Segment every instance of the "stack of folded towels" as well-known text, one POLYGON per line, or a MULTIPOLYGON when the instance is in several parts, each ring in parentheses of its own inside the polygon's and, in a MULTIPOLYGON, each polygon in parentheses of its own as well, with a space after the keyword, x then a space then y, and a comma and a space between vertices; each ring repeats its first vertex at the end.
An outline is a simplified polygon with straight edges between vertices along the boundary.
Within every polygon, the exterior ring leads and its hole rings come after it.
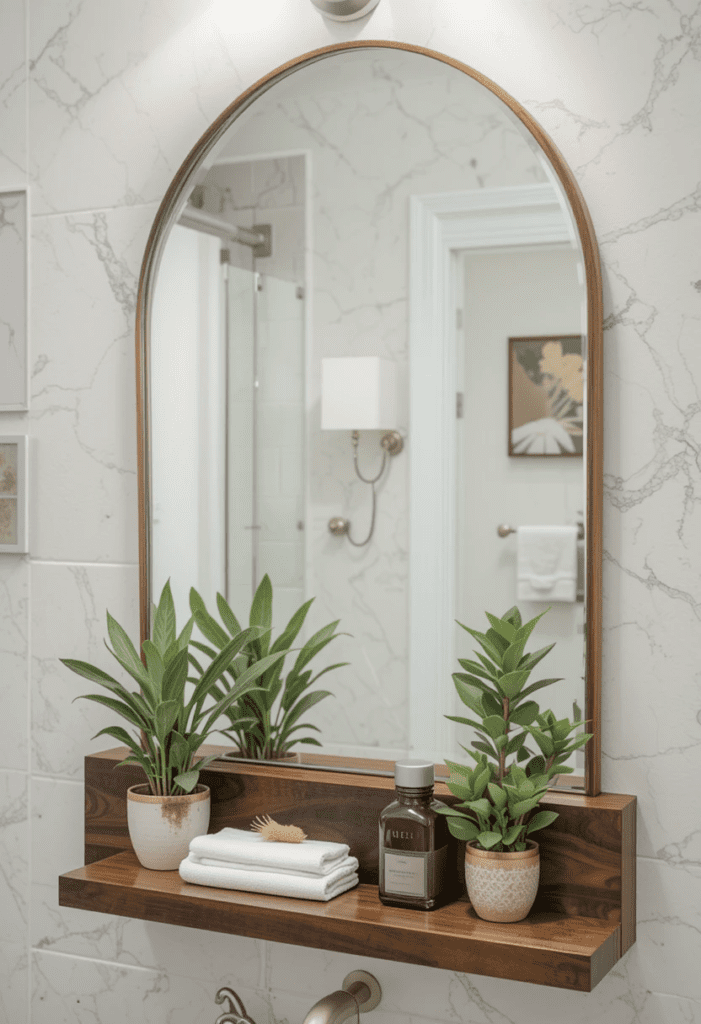
POLYGON ((358 884, 358 859, 349 855, 349 847, 344 844, 306 840, 300 843, 272 842, 255 833, 226 827, 218 833, 196 837, 190 844, 188 857, 182 861, 179 870, 183 881, 201 885, 321 901, 327 901, 358 884))

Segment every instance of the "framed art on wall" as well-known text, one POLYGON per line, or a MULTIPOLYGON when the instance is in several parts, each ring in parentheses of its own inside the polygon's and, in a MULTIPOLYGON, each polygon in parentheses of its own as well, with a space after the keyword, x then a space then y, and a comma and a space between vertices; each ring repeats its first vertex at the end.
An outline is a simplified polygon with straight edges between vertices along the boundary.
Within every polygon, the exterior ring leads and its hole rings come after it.
POLYGON ((514 337, 508 339, 509 350, 508 357, 509 374, 508 397, 509 416, 508 455, 519 457, 548 456, 562 457, 583 456, 583 438, 584 367, 581 335, 514 337))
POLYGON ((28 549, 27 509, 26 492, 28 440, 25 435, 0 435, 0 553, 26 553, 28 549))
POLYGON ((2 271, 0 278, 0 404, 0 411, 27 411, 29 403, 27 334, 28 318, 28 194, 26 188, 0 188, 0 264, 2 271))

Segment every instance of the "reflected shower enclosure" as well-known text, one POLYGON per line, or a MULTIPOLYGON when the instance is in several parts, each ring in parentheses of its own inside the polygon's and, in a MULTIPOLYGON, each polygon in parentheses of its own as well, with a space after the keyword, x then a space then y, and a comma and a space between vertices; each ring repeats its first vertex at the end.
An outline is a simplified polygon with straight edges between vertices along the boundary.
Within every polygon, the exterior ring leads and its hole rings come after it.
POLYGON ((247 621, 252 595, 265 572, 275 584, 276 616, 286 620, 304 600, 305 405, 303 157, 216 164, 206 173, 173 231, 161 264, 154 304, 152 358, 161 370, 150 386, 154 416, 173 442, 153 452, 154 585, 158 591, 170 577, 179 616, 188 614, 188 590, 194 584, 208 601, 221 591, 242 621, 247 621), (286 228, 284 252, 275 248, 276 228, 286 228), (187 549, 182 546, 183 535, 197 539, 187 549))

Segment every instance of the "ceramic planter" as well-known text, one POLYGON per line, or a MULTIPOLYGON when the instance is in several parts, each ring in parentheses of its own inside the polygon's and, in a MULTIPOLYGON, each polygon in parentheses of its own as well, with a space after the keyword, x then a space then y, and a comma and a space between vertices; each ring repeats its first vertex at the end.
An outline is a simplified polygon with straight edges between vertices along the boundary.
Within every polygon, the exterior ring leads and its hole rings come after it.
POLYGON ((529 839, 526 850, 519 852, 494 852, 476 848, 475 841, 466 843, 465 874, 469 898, 475 911, 482 919, 495 922, 516 922, 522 920, 528 915, 537 894, 540 870, 539 845, 529 839))
POLYGON ((210 813, 210 791, 208 787, 200 785, 190 794, 164 797, 151 795, 149 784, 141 784, 129 788, 127 794, 127 815, 129 835, 137 857, 142 866, 154 870, 176 870, 181 862, 188 854, 190 841, 197 836, 207 833, 210 813))

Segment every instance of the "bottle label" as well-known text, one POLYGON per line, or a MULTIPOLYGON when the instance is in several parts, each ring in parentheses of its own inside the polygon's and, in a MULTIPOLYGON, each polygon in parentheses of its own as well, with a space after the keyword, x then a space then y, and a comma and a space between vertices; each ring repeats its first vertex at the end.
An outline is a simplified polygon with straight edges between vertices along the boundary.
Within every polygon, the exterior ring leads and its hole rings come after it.
POLYGON ((395 853, 385 849, 383 858, 384 892, 388 894, 406 895, 426 898, 428 894, 428 861, 430 854, 422 852, 412 852, 404 851, 400 853, 395 853))

